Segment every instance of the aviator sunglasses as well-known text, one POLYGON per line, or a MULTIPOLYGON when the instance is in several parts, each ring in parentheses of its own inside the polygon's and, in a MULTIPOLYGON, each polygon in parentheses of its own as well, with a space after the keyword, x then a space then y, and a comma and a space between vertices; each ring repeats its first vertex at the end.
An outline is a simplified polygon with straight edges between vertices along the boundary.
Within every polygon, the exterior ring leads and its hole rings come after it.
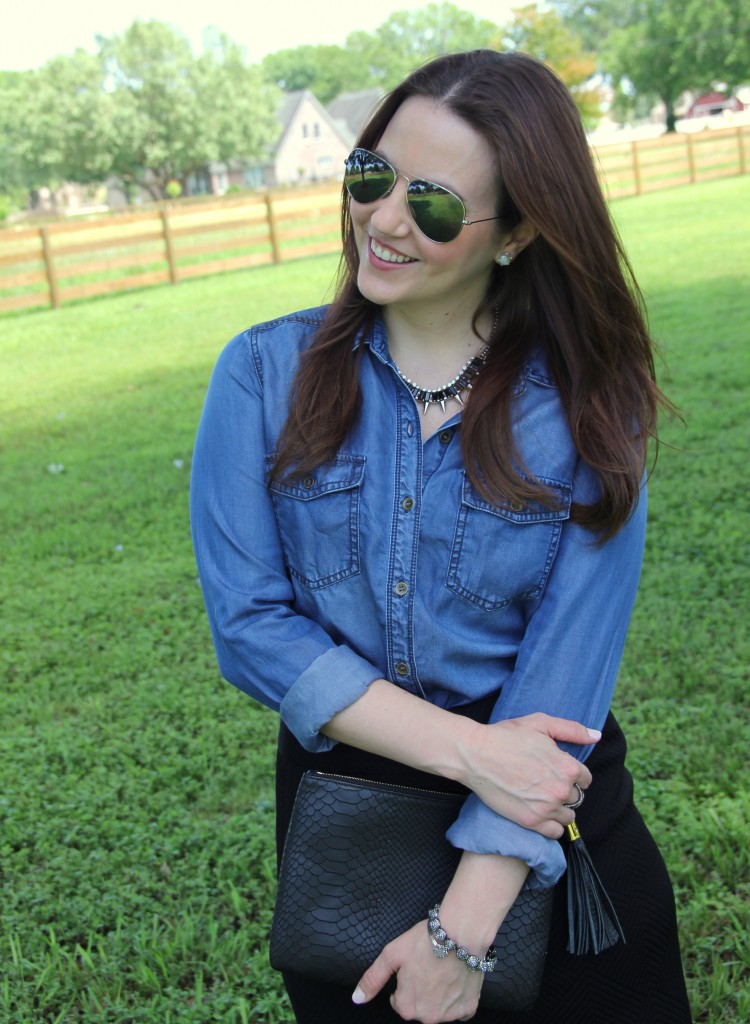
POLYGON ((499 219, 499 216, 470 220, 466 220, 466 208, 460 197, 442 185, 419 178, 411 178, 399 172, 384 158, 364 148, 355 148, 346 159, 344 182, 350 197, 360 204, 370 204, 389 195, 395 186, 398 177, 403 177, 407 182, 407 204, 412 217, 420 231, 430 240, 443 243, 456 239, 464 226, 499 219))

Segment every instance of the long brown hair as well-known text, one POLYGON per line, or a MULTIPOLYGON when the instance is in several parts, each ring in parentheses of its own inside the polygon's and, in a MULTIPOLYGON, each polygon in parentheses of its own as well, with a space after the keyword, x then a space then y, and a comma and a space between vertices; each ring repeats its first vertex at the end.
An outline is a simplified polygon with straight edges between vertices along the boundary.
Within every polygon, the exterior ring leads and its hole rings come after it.
MULTIPOLYGON (((474 327, 482 313, 496 309, 498 318, 488 361, 469 395, 462 417, 461 439, 464 464, 474 486, 491 502, 551 502, 550 494, 522 466, 513 438, 510 403, 514 383, 534 346, 542 348, 558 387, 577 451, 600 479, 600 496, 593 505, 573 505, 572 518, 608 539, 624 524, 636 501, 645 464, 648 438, 655 437, 658 406, 669 405, 655 384, 653 348, 645 320, 641 295, 603 198, 579 115, 566 88, 544 64, 524 54, 482 50, 439 57, 416 71, 386 97, 360 135, 358 145, 374 150, 401 103, 413 96, 430 98, 461 118, 485 139, 496 156, 498 207, 502 229, 507 231, 526 218, 539 234, 509 268, 494 268, 485 297, 474 315, 474 327)), ((273 475, 304 473, 333 458, 354 422, 360 405, 358 363, 364 346, 352 349, 356 334, 370 325, 379 308, 361 295, 357 287, 358 257, 345 189, 342 206, 343 251, 337 295, 298 371, 273 475)))

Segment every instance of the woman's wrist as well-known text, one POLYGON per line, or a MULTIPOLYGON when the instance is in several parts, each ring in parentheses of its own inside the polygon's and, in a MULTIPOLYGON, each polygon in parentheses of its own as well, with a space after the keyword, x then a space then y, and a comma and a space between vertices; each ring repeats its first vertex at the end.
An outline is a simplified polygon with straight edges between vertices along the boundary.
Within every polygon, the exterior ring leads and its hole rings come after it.
POLYGON ((457 944, 468 948, 472 954, 483 955, 494 941, 501 924, 522 888, 529 871, 528 866, 518 859, 496 855, 487 855, 464 851, 455 874, 441 902, 440 919, 443 929, 457 944))
POLYGON ((428 935, 430 939, 435 957, 439 959, 444 959, 454 953, 459 961, 464 964, 471 973, 488 973, 494 970, 497 962, 497 953, 494 945, 490 945, 485 952, 472 954, 470 950, 450 938, 443 928, 439 918, 440 904, 436 904, 428 911, 428 935))

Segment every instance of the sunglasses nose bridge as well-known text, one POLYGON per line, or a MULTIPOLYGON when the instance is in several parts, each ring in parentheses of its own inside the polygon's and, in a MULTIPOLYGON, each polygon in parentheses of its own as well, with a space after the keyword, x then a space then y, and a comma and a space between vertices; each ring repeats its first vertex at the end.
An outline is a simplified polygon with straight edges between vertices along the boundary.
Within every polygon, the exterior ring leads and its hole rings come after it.
POLYGON ((405 234, 406 225, 413 223, 413 214, 407 199, 407 187, 410 179, 405 175, 399 172, 395 172, 393 182, 387 191, 380 198, 377 209, 372 213, 372 219, 377 222, 377 227, 395 237, 405 234), (399 183, 400 178, 404 179, 403 187, 399 183))

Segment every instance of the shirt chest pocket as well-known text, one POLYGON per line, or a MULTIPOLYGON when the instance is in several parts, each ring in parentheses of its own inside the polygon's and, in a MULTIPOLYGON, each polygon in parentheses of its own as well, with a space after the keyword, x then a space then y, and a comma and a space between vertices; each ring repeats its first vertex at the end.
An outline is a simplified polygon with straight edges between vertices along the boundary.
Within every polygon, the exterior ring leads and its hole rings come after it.
POLYGON ((544 589, 556 552, 563 524, 570 516, 571 486, 560 481, 538 478, 553 492, 556 508, 549 509, 536 505, 513 508, 489 504, 464 476, 461 504, 456 523, 446 584, 448 588, 463 598, 489 611, 500 609, 515 600, 526 600, 538 598, 544 589))
POLYGON ((270 483, 270 490, 287 567, 291 575, 310 589, 317 590, 344 580, 360 572, 360 494, 365 462, 364 456, 338 455, 334 460, 298 479, 270 483))

